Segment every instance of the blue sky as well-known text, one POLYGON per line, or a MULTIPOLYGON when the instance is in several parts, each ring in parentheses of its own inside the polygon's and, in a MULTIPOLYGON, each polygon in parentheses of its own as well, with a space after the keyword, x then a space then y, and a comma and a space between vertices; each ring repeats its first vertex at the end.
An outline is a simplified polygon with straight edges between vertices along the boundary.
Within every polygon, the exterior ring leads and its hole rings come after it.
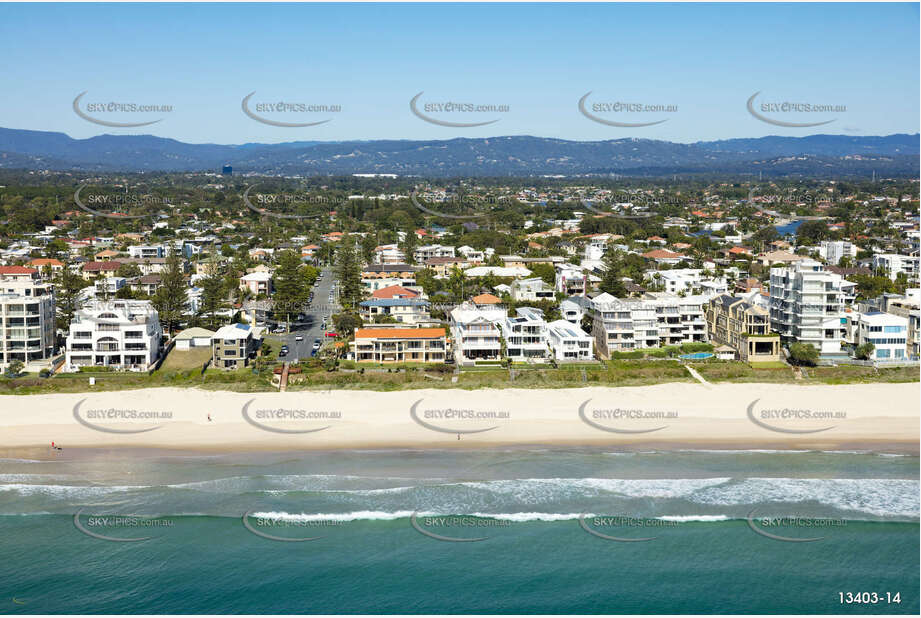
POLYGON ((362 139, 436 139, 506 135, 533 135, 581 140, 639 137, 684 142, 713 139, 823 133, 874 135, 919 131, 919 4, 816 4, 274 4, 123 5, 0 4, 0 50, 4 63, 0 117, 1 127, 60 131, 79 138, 102 134, 152 134, 188 142, 230 143, 362 139), (109 101, 172 105, 171 113, 98 113, 94 117, 120 121, 163 120, 143 128, 106 128, 77 117, 71 106, 76 95, 88 90, 81 104, 109 101), (258 123, 241 112, 241 99, 255 90, 251 104, 272 102, 341 105, 339 113, 260 113, 270 119, 293 122, 333 119, 320 126, 285 128, 258 123), (835 120, 818 128, 786 128, 760 121, 747 112, 746 99, 761 90, 755 103, 806 102, 847 107, 838 113, 767 113, 770 117, 794 122, 835 120), (500 119, 487 127, 448 127, 425 122, 410 112, 409 100, 423 90, 418 106, 441 102, 507 105, 507 113, 427 113, 429 117, 454 122, 500 119), (587 106, 608 120, 635 122, 668 120, 655 126, 624 128, 595 123, 579 112, 578 100, 590 90, 587 106), (673 112, 611 112, 591 105, 608 102, 677 106, 673 112))

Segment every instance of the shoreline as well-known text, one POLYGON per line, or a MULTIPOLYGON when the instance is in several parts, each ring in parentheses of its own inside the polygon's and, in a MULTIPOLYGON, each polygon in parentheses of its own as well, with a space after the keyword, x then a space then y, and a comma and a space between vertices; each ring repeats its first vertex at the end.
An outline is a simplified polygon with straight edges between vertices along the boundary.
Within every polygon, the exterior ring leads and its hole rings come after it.
POLYGON ((433 389, 388 392, 342 391, 270 393, 241 393, 182 388, 163 388, 110 392, 7 396, 0 411, 0 458, 51 459, 91 456, 94 450, 129 450, 160 451, 173 456, 183 453, 210 455, 229 453, 360 450, 444 450, 492 448, 601 447, 627 451, 748 450, 862 451, 919 455, 918 383, 841 385, 701 384, 672 383, 654 386, 559 389, 483 389, 472 391, 433 389), (51 440, 65 450, 51 451, 51 440), (155 419, 137 417, 152 414, 161 416, 155 419))

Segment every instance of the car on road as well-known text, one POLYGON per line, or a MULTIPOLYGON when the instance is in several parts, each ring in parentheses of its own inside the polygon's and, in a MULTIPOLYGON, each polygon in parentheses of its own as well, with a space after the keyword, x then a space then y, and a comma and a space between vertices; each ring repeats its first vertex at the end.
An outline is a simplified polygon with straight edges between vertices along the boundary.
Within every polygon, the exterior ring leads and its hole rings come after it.
POLYGON ((286 329, 285 328, 285 327, 280 325, 275 327, 272 331, 272 333, 278 334, 280 333, 284 333, 286 329))
POLYGON ((313 343, 312 349, 314 350, 318 350, 319 349, 321 344, 321 340, 319 339, 315 339, 313 343))
POLYGON ((294 340, 299 342, 304 340, 304 339, 303 335, 296 335, 294 340))
POLYGON ((283 345, 280 349, 279 356, 284 356, 288 354, 289 350, 289 349, 287 345, 283 345))

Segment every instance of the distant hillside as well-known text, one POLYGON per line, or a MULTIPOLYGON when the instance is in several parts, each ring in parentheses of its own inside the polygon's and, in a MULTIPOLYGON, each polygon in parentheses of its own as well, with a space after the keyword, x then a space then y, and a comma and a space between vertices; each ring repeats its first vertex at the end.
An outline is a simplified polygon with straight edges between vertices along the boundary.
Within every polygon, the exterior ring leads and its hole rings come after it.
POLYGON ((845 176, 860 175, 918 176, 919 170, 919 135, 864 136, 816 135, 799 138, 774 136, 681 144, 664 141, 630 138, 604 141, 584 142, 525 136, 422 141, 392 140, 229 145, 185 143, 155 136, 105 135, 79 140, 60 133, 0 128, 0 168, 67 169, 94 171, 212 171, 229 162, 237 172, 295 175, 374 173, 433 176, 488 176, 554 174, 572 175, 617 173, 629 175, 710 174, 759 173, 770 175, 845 176))

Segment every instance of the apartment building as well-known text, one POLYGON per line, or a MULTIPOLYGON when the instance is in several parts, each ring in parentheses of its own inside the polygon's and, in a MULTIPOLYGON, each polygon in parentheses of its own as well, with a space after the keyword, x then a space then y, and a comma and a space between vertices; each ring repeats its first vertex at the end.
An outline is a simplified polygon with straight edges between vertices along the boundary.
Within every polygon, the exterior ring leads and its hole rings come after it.
POLYGON ((27 370, 35 370, 48 363, 54 354, 55 334, 55 302, 52 285, 41 281, 38 270, 16 266, 2 266, 0 270, 0 367, 6 367, 13 361, 21 361, 27 370))
POLYGON ((594 359, 592 337, 568 320, 562 319, 548 323, 546 328, 548 345, 554 358, 558 361, 585 361, 594 359))
POLYGON ((747 362, 775 362, 780 360, 780 336, 771 332, 770 321, 770 312, 749 302, 744 298, 727 295, 720 295, 710 300, 706 308, 707 329, 709 338, 713 343, 727 345, 734 349, 737 359, 747 362))
POLYGON ((171 249, 165 245, 135 245, 128 247, 128 251, 129 257, 137 259, 164 258, 168 256, 171 249))
POLYGON ((812 260, 802 260, 788 267, 772 268, 770 278, 770 304, 771 328, 780 335, 785 344, 797 342, 813 345, 822 355, 841 355, 845 336, 845 325, 844 308, 853 300, 854 284, 829 271, 819 262, 812 260))
POLYGON ((270 295, 273 289, 272 280, 272 276, 271 272, 258 271, 245 274, 239 278, 239 289, 242 291, 248 291, 255 295, 263 294, 270 295))
POLYGON ((660 346, 675 345, 694 342, 708 342, 705 308, 710 297, 705 295, 678 296, 666 293, 646 293, 642 302, 654 309, 656 315, 660 346))
POLYGON ((459 363, 481 360, 496 361, 501 360, 501 334, 500 325, 508 315, 506 309, 496 306, 485 306, 477 307, 473 303, 465 302, 451 311, 451 330, 453 342, 454 352, 459 363))
POLYGON ((649 271, 645 273, 646 279, 655 283, 665 292, 671 294, 699 294, 703 292, 711 294, 725 294, 728 290, 728 285, 725 277, 713 277, 702 269, 674 269, 661 271, 649 271))
POLYGON ((427 260, 435 258, 455 258, 455 247, 451 246, 445 246, 437 244, 432 245, 427 245, 416 248, 413 253, 413 258, 416 263, 423 263, 427 260))
POLYGON ((820 241, 818 248, 818 254, 831 265, 838 265, 843 257, 854 259, 857 255, 857 247, 848 241, 820 241))
POLYGON ((517 302, 532 302, 544 300, 552 300, 556 297, 553 288, 540 278, 535 278, 513 280, 510 286, 511 289, 510 294, 513 300, 517 302))
POLYGON ((365 291, 370 293, 383 288, 395 285, 406 287, 411 287, 415 285, 415 274, 421 268, 405 264, 373 264, 362 267, 361 279, 365 291))
POLYGON ((246 367, 255 357, 261 341, 262 328, 245 324, 235 323, 223 326, 214 333, 211 340, 212 344, 212 365, 217 368, 224 369, 235 369, 246 367))
POLYGON ((654 307, 640 300, 622 300, 604 292, 592 300, 591 311, 593 322, 592 334, 594 338, 598 355, 603 358, 609 358, 612 352, 632 351, 638 349, 659 347, 659 332, 658 321, 654 307))
POLYGON ((350 344, 352 358, 359 362, 394 363, 414 362, 423 363, 444 363, 447 357, 448 347, 445 328, 386 328, 356 328, 354 339, 350 344))
POLYGON ((373 322, 385 317, 390 317, 401 323, 412 324, 430 321, 431 317, 429 311, 430 304, 428 300, 416 297, 407 297, 396 295, 389 298, 372 298, 359 303, 362 320, 368 322, 373 322))
POLYGON ((547 341, 546 322, 542 311, 538 309, 529 307, 519 307, 514 316, 507 316, 501 323, 501 328, 506 344, 506 356, 512 361, 535 361, 542 362, 548 359, 550 353, 547 341))
POLYGON ((142 371, 146 371, 159 357, 161 340, 163 335, 158 313, 149 301, 117 300, 111 301, 95 302, 77 312, 70 325, 65 347, 65 365, 73 370, 81 366, 101 366, 142 371))
POLYGON ((904 273, 907 277, 909 281, 917 282, 919 275, 919 257, 896 254, 877 254, 873 256, 873 270, 884 274, 894 281, 898 278, 898 275, 904 273))
POLYGON ((376 247, 374 251, 374 263, 383 265, 390 264, 400 264, 406 262, 406 257, 404 253, 397 244, 389 244, 376 247))

